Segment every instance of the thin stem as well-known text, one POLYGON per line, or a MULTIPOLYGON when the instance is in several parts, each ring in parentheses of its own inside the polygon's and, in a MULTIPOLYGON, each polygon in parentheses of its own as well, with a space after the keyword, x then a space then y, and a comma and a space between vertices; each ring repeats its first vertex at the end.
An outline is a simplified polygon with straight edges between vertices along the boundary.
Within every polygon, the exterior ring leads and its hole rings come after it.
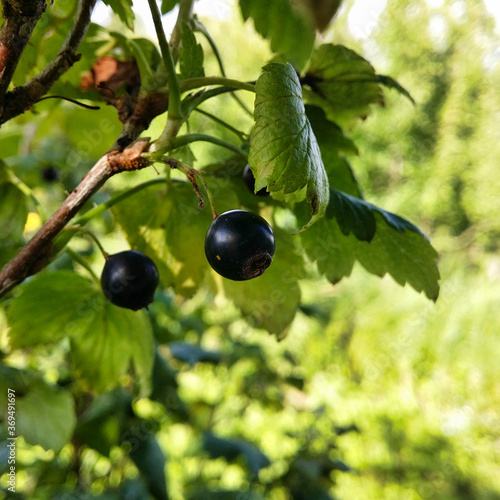
POLYGON ((92 239, 96 244, 101 252, 103 256, 106 260, 108 259, 109 255, 104 249, 102 245, 97 237, 93 232, 86 228, 82 227, 77 227, 77 231, 85 234, 91 237, 92 239))
POLYGON ((87 109, 94 110, 99 110, 100 108, 101 107, 97 106, 88 105, 74 99, 60 95, 51 95, 49 96, 45 96, 37 100, 36 102, 39 102, 44 100, 57 98, 60 99, 65 100, 72 103, 87 109))
POLYGON ((95 273, 91 267, 77 252, 72 249, 68 247, 64 250, 72 259, 86 269, 91 275, 95 282, 99 283, 100 281, 98 277, 95 273))
POLYGON ((216 209, 214 200, 210 190, 207 185, 202 175, 200 175, 204 172, 198 172, 197 176, 201 181, 203 185, 208 198, 211 209, 211 211, 213 219, 215 219, 219 216, 216 209))
POLYGON ((174 168, 179 170, 183 172, 191 183, 199 201, 199 206, 200 210, 204 210, 204 201, 200 191, 198 187, 197 180, 201 172, 177 160, 170 158, 164 158, 163 162, 170 166, 172 169, 174 168))
MULTIPOLYGON (((194 22, 195 28, 204 35, 210 46, 211 47, 219 66, 222 76, 226 78, 226 75, 222 59, 220 53, 216 44, 214 40, 204 25, 195 17, 194 22)), ((232 93, 231 95, 238 104, 249 116, 253 117, 253 113, 245 104, 236 94, 232 93)))
POLYGON ((236 146, 232 144, 217 138, 204 134, 192 133, 194 134, 188 134, 181 136, 175 138, 170 141, 171 149, 176 149, 191 143, 200 141, 212 143, 230 150, 237 153, 241 156, 246 159, 248 155, 243 150, 236 146))
POLYGON ((159 179, 153 179, 135 186, 119 194, 114 196, 105 202, 89 210, 83 215, 74 221, 75 225, 83 226, 91 219, 99 215, 109 208, 142 190, 157 184, 165 184, 165 178, 161 178, 159 179))
POLYGON ((166 69, 169 88, 169 104, 168 111, 169 119, 178 119, 183 117, 181 102, 179 87, 177 77, 175 70, 175 65, 163 28, 161 20, 161 15, 156 0, 148 0, 149 5, 155 28, 159 43, 163 61, 166 69))
POLYGON ((216 85, 222 85, 236 89, 240 89, 255 93, 255 84, 250 83, 224 77, 211 76, 213 77, 203 77, 186 79, 179 82, 179 87, 181 92, 185 92, 191 90, 207 86, 216 85))
POLYGON ((196 108, 197 109, 193 110, 208 117, 217 123, 218 123, 238 136, 242 141, 246 139, 245 138, 246 134, 243 132, 233 127, 229 124, 228 123, 209 112, 196 108))

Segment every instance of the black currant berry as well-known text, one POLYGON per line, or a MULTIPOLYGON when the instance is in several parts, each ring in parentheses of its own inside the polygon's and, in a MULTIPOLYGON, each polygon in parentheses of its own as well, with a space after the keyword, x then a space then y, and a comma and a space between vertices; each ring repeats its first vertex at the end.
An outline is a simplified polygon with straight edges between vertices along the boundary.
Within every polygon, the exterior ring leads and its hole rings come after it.
POLYGON ((215 271, 226 278, 237 281, 247 280, 260 276, 271 264, 275 249, 275 241, 273 231, 267 222, 260 215, 244 210, 232 210, 219 215, 212 223, 207 232, 205 240, 205 251, 208 262, 215 271))
POLYGON ((48 182, 52 182, 56 181, 60 178, 60 174, 58 169, 57 168, 53 166, 48 166, 50 167, 46 167, 41 171, 41 175, 43 180, 48 182))
POLYGON ((269 196, 269 192, 267 191, 265 187, 261 189, 255 193, 255 178, 248 164, 247 164, 243 171, 243 178, 245 183, 247 187, 251 193, 257 196, 269 196))
POLYGON ((138 251, 130 250, 111 255, 107 259, 101 277, 101 286, 105 295, 111 302, 117 306, 134 310, 138 310, 145 307, 153 301, 154 293, 159 281, 159 274, 156 266, 150 258, 138 251))

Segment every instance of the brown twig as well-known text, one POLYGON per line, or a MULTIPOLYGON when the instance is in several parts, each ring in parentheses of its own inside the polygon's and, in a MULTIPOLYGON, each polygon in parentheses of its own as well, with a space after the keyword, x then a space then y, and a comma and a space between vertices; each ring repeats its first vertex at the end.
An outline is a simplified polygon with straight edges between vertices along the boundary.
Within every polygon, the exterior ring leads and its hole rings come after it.
POLYGON ((122 152, 114 151, 106 154, 97 162, 80 183, 50 218, 35 235, 3 269, 0 273, 0 297, 20 283, 28 276, 37 272, 45 266, 52 255, 51 250, 52 242, 57 235, 68 223, 71 219, 83 206, 86 202, 110 177, 119 172, 135 170, 143 168, 151 164, 141 155, 149 145, 149 139, 140 139, 134 143, 122 152))
POLYGON ((4 100, 11 81, 20 58, 36 24, 45 10, 45 0, 39 0, 35 1, 31 0, 2 0, 4 22, 0 31, 0 117, 3 113, 4 100))
MULTIPOLYGON (((81 58, 76 52, 85 35, 90 22, 91 14, 97 0, 80 0, 75 21, 68 35, 59 52, 52 61, 37 75, 24 85, 16 88, 6 94, 0 114, 0 125, 26 111, 47 92, 58 79, 76 62, 81 58)), ((25 1, 28 5, 32 1, 25 1)), ((5 5, 8 0, 3 0, 5 5)), ((41 2, 45 6, 45 2, 41 2)))

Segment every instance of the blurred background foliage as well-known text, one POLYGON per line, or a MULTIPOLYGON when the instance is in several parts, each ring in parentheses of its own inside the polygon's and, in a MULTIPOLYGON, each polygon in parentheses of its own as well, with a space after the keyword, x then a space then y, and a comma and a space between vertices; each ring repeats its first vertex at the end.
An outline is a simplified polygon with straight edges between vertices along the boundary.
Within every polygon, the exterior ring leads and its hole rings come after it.
MULTIPOLYGON (((366 197, 383 208, 399 213, 424 230, 440 253, 441 293, 436 304, 386 278, 380 280, 356 266, 351 277, 334 286, 321 279, 302 281, 302 306, 283 342, 243 321, 237 309, 218 295, 214 308, 209 287, 188 300, 163 292, 149 309, 158 345, 152 397, 133 401, 125 389, 116 389, 89 402, 76 394, 78 421, 72 442, 56 453, 18 440, 18 491, 28 498, 147 498, 152 491, 156 498, 167 498, 161 486, 165 474, 169 499, 378 499, 411 500, 500 499, 500 315, 497 308, 500 295, 500 174, 500 80, 499 29, 480 0, 444 2, 390 0, 368 35, 357 39, 349 29, 349 10, 359 1, 346 1, 334 25, 323 35, 324 41, 344 44, 362 53, 380 73, 394 76, 415 98, 415 107, 392 91, 385 92, 386 104, 351 131, 360 155, 349 157, 366 197)), ((114 108, 102 107, 97 123, 91 112, 63 103, 56 107, 48 101, 36 105, 36 117, 27 114, 4 126, 0 142, 2 155, 51 212, 114 140, 120 128, 114 108)), ((242 79, 255 80, 271 52, 235 10, 225 19, 202 17, 217 42, 226 66, 242 79)), ((71 384, 66 345, 9 351, 5 317, 0 310, 0 347, 8 365, 38 370, 48 382, 71 384)), ((91 222, 107 251, 113 253, 127 244, 108 214, 91 222)), ((204 108, 247 129, 251 119, 227 96, 204 108)), ((99 274, 103 259, 87 238, 75 238, 71 244, 99 274)), ((224 138, 230 133, 202 115, 194 114, 191 125, 224 138)), ((204 165, 219 158, 213 145, 195 144, 191 153, 204 165)), ((152 177, 151 171, 112 178, 109 190, 152 177)), ((205 40, 199 39, 205 51, 206 74, 218 73, 217 64, 205 40)), ((36 57, 51 57, 50 44, 61 42, 56 28, 36 57)), ((60 259, 51 266, 58 269, 79 269, 70 259, 60 259)), ((27 232, 36 229, 38 220, 28 218, 27 232)), ((55 25, 62 25, 67 15, 63 8, 55 25)))

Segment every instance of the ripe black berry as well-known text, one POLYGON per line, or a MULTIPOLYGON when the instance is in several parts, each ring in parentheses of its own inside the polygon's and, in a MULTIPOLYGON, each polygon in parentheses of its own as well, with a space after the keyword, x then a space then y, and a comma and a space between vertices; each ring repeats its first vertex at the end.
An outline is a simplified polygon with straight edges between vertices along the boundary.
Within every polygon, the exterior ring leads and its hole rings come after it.
POLYGON ((59 179, 60 175, 59 171, 56 167, 52 166, 50 166, 44 168, 41 173, 42 179, 48 182, 53 182, 59 179))
POLYGON ((101 287, 106 297, 114 304, 120 307, 136 310, 145 307, 153 301, 154 293, 159 281, 159 274, 156 266, 150 258, 138 251, 130 250, 111 255, 107 259, 101 275, 101 287))
POLYGON ((232 210, 219 215, 212 223, 207 232, 205 240, 205 251, 208 262, 215 271, 226 278, 237 281, 247 280, 260 276, 271 264, 275 249, 275 241, 273 231, 267 222, 260 215, 244 210, 232 210))
POLYGON ((269 192, 267 191, 265 187, 261 189, 255 193, 255 178, 248 164, 247 164, 243 171, 243 179, 247 187, 251 193, 260 196, 269 196, 269 192))

